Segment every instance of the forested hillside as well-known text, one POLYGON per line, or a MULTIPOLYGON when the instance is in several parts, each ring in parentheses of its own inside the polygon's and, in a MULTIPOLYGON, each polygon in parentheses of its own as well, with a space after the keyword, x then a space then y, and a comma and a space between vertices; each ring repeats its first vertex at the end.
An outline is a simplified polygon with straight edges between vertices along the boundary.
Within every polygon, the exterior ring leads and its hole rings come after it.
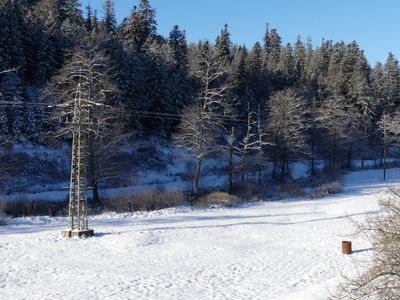
POLYGON ((381 159, 387 153, 386 149, 395 139, 397 129, 393 122, 400 100, 400 67, 395 57, 390 53, 385 63, 371 66, 356 41, 347 44, 328 40, 316 41, 298 39, 292 43, 283 44, 278 30, 267 25, 262 43, 257 42, 253 45, 237 45, 232 42, 228 24, 221 24, 221 33, 213 41, 187 42, 184 29, 177 25, 172 28, 168 37, 157 34, 156 9, 146 0, 142 0, 121 23, 117 23, 112 0, 104 0, 104 15, 101 19, 90 7, 82 8, 78 0, 0 0, 0 70, 5 72, 0 73, 0 135, 2 144, 27 142, 47 147, 70 143, 69 137, 58 134, 63 127, 62 118, 55 118, 56 104, 65 103, 69 85, 63 80, 70 75, 71 68, 87 63, 88 69, 100 66, 101 87, 98 93, 106 91, 103 101, 107 106, 99 119, 107 129, 103 135, 113 138, 101 138, 93 149, 108 149, 97 155, 107 156, 127 140, 137 137, 160 136, 192 151, 196 162, 194 191, 197 191, 202 159, 211 153, 220 156, 229 162, 229 174, 261 173, 272 162, 272 178, 283 180, 289 175, 289 162, 300 159, 310 161, 310 173, 315 175, 315 160, 324 160, 330 169, 351 168, 352 160, 381 159))

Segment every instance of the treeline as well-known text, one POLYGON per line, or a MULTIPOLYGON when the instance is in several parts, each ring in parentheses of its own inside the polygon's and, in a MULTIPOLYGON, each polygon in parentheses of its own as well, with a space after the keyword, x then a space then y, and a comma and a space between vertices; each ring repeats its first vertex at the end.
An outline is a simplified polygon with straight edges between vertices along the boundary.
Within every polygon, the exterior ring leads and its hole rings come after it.
POLYGON ((45 143, 44 138, 53 125, 47 122, 51 109, 43 103, 43 96, 73 58, 73 54, 85 47, 107 58, 108 72, 115 87, 114 100, 123 110, 125 129, 138 135, 159 134, 169 138, 173 136, 180 144, 193 150, 198 161, 198 173, 201 168, 201 158, 217 149, 225 154, 230 163, 230 174, 241 172, 244 181, 245 173, 259 171, 260 177, 267 161, 273 162, 273 176, 283 178, 289 175, 289 161, 297 159, 310 159, 312 175, 316 172, 315 163, 316 159, 324 159, 330 168, 350 168, 353 159, 377 159, 383 157, 389 138, 386 124, 400 104, 400 67, 393 54, 389 54, 386 62, 370 66, 363 52, 355 41, 349 44, 324 40, 315 48, 310 41, 304 42, 299 38, 292 44, 283 44, 278 31, 267 26, 262 45, 259 41, 250 48, 232 43, 228 25, 224 26, 214 42, 187 43, 184 31, 177 26, 173 27, 168 37, 157 34, 156 11, 147 0, 142 0, 121 23, 117 23, 112 0, 104 0, 104 16, 100 19, 89 5, 83 13, 78 0, 0 0, 0 70, 14 69, 16 71, 0 74, 0 133, 2 138, 27 139, 36 143, 45 143))

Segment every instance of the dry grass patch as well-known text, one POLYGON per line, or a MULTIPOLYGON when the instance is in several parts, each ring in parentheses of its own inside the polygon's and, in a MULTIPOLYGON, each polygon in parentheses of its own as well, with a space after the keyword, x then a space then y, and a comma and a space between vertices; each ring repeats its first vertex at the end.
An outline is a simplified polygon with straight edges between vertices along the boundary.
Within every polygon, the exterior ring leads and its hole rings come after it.
POLYGON ((214 192, 200 198, 199 199, 195 204, 195 206, 200 207, 213 207, 217 206, 220 207, 228 207, 233 206, 239 203, 239 198, 233 195, 223 192, 214 192))

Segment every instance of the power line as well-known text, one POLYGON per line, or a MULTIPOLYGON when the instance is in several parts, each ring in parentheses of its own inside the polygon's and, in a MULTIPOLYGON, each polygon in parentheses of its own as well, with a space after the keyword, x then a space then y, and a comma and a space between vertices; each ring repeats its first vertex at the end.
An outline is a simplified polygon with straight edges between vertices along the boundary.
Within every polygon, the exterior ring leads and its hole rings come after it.
MULTIPOLYGON (((141 118, 164 119, 174 121, 181 121, 183 114, 178 114, 158 112, 146 111, 130 108, 116 107, 112 107, 108 105, 102 105, 102 107, 106 109, 110 109, 114 112, 120 113, 124 113, 129 112, 136 115, 141 118)), ((4 101, 0 101, 0 107, 17 107, 21 108, 30 107, 42 107, 48 110, 52 110, 60 107, 56 105, 50 105, 44 102, 22 102, 4 101)), ((212 120, 216 120, 216 119, 227 122, 236 123, 247 123, 247 119, 240 119, 225 115, 220 115, 214 114, 209 118, 212 120)))

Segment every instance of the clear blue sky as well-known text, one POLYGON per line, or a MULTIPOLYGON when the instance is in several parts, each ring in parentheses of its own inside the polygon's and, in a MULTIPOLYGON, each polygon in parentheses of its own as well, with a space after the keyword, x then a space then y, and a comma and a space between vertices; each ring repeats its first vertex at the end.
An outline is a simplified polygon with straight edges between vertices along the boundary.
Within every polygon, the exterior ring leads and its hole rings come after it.
MULTIPOLYGON (((277 29, 282 38, 284 43, 289 42, 293 43, 299 34, 304 41, 310 36, 314 45, 319 45, 322 38, 348 42, 356 40, 372 65, 377 61, 385 62, 388 52, 393 52, 400 60, 400 0, 394 0, 233 0, 150 0, 151 5, 157 10, 158 32, 167 37, 171 28, 176 24, 186 31, 188 41, 194 42, 204 39, 214 41, 225 23, 228 23, 232 41, 239 44, 245 44, 249 48, 257 41, 262 42, 266 23, 277 29)), ((133 6, 138 4, 140 0, 115 0, 116 13, 119 21, 128 16, 133 6)), ((102 13, 102 0, 90 0, 92 7, 98 9, 100 16, 102 13)), ((83 7, 87 6, 88 0, 82 0, 83 7)))

